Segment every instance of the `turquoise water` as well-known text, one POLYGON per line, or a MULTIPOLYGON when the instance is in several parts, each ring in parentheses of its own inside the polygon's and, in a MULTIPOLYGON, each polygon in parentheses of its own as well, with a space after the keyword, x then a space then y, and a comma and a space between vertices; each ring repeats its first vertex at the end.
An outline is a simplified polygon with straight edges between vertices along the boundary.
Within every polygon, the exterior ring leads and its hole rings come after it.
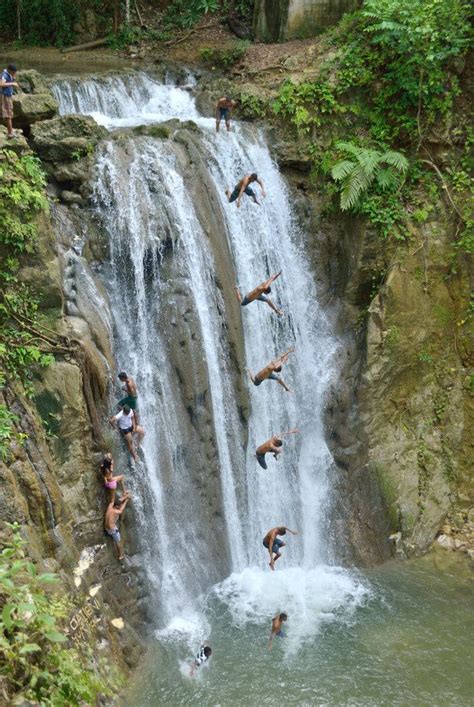
MULTIPOLYGON (((412 705, 465 706, 474 705, 474 684, 472 674, 472 641, 474 635, 472 577, 466 559, 442 554, 404 562, 394 562, 356 575, 357 591, 352 593, 348 608, 340 602, 332 609, 321 609, 319 618, 308 613, 302 619, 308 629, 303 639, 299 630, 297 642, 292 632, 291 606, 285 607, 289 615, 286 638, 275 640, 273 651, 268 651, 269 620, 244 606, 235 591, 210 594, 204 602, 205 619, 210 630, 208 638, 214 652, 209 667, 201 670, 198 679, 187 678, 189 651, 178 634, 169 634, 154 646, 137 675, 134 685, 125 698, 126 706, 206 705, 226 707, 236 705, 344 705, 372 707, 412 705)), ((293 620, 301 625, 301 609, 299 605, 293 620)), ((317 613, 318 597, 314 597, 313 611, 317 613)), ((325 606, 324 597, 319 597, 321 607, 325 606)))

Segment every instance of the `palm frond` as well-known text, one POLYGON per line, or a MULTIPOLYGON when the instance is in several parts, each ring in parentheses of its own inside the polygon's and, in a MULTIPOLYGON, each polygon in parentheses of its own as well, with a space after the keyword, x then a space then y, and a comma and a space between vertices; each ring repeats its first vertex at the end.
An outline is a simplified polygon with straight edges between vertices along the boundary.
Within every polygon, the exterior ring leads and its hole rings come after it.
POLYGON ((354 144, 349 142, 339 141, 335 143, 335 147, 339 150, 347 153, 356 157, 359 155, 361 148, 354 144))
POLYGON ((367 174, 367 175, 371 176, 374 172, 377 167, 380 161, 381 153, 375 150, 363 148, 360 148, 358 156, 358 161, 361 166, 367 174))
POLYGON ((389 189, 394 188, 398 186, 400 182, 400 176, 390 168, 386 169, 381 169, 377 172, 376 176, 376 180, 379 186, 383 189, 389 189))
POLYGON ((406 157, 402 153, 395 151, 389 150, 381 155, 381 161, 394 167, 400 172, 405 173, 409 167, 409 163, 406 157))
POLYGON ((349 160, 341 160, 332 167, 331 174, 332 178, 336 181, 340 181, 344 179, 352 170, 355 166, 355 163, 349 160))
POLYGON ((342 187, 340 201, 341 209, 345 211, 352 209, 358 202, 362 193, 366 191, 371 181, 371 179, 361 165, 357 165, 351 172, 346 179, 342 187))

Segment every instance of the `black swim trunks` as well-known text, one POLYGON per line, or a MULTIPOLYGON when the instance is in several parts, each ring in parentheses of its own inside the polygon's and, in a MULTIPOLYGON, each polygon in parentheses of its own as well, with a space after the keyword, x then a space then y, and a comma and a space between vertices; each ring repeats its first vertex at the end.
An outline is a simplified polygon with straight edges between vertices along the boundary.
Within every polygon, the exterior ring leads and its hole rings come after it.
POLYGON ((259 301, 266 302, 267 300, 267 296, 266 298, 263 294, 254 300, 248 300, 248 299, 246 295, 241 302, 241 306, 246 306, 252 302, 253 301, 259 301))
MULTIPOLYGON (((229 199, 229 203, 231 203, 236 200, 237 200, 240 192, 240 188, 238 184, 234 189, 229 199)), ((248 185, 244 191, 245 195, 246 194, 250 197, 256 198, 254 192, 248 185)))
POLYGON ((133 432, 133 427, 129 427, 131 428, 123 429, 119 428, 119 432, 124 436, 127 434, 128 434, 133 432))
MULTIPOLYGON (((280 548, 284 545, 283 541, 278 538, 275 538, 275 539, 272 546, 272 552, 275 553, 279 553, 280 548)), ((265 539, 263 542, 264 547, 268 549, 268 543, 265 539)))
POLYGON ((219 107, 219 118, 227 121, 229 110, 228 108, 219 107))
MULTIPOLYGON (((253 381, 253 382, 255 386, 259 386, 265 379, 260 379, 256 377, 255 377, 253 381)), ((267 380, 279 380, 278 376, 277 376, 273 373, 272 373, 268 376, 267 380)))
POLYGON ((267 464, 265 458, 265 454, 257 454, 257 460, 260 466, 264 469, 268 469, 267 464))

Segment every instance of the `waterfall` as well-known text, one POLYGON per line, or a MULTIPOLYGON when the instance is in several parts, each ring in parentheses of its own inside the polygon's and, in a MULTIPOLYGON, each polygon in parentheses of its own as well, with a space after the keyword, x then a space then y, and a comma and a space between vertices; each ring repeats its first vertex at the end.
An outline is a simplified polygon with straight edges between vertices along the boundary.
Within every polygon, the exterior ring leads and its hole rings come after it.
MULTIPOLYGON (((331 331, 331 323, 319 303, 303 240, 292 214, 291 197, 260 131, 239 126, 215 135, 213 119, 198 116, 190 91, 160 84, 141 72, 120 77, 58 82, 54 88, 62 113, 73 111, 89 114, 110 129, 173 118, 193 119, 203 132, 197 147, 207 167, 206 182, 225 226, 221 234, 232 256, 233 276, 244 295, 273 273, 283 270, 270 295, 285 312, 280 318, 260 301, 241 309, 246 360, 239 364, 256 372, 278 354, 295 347, 281 374, 294 392, 289 394, 273 381, 265 381, 257 389, 246 379, 250 403, 247 438, 242 429, 233 381, 235 375, 226 334, 226 306, 215 280, 216 257, 185 180, 185 170, 173 143, 130 134, 106 140, 99 149, 95 171, 94 206, 109 240, 110 256, 104 276, 113 312, 117 364, 137 378, 141 419, 146 429, 142 458, 132 473, 148 573, 160 604, 159 626, 198 609, 196 598, 231 573, 215 592, 231 606, 253 606, 250 614, 270 611, 278 589, 301 608, 301 636, 309 631, 306 616, 315 606, 330 609, 361 597, 357 582, 344 571, 324 567, 329 561, 326 527, 333 461, 324 439, 322 412, 338 343, 331 331), (191 377, 213 416, 208 426, 217 457, 223 523, 215 531, 206 509, 207 500, 196 492, 196 467, 207 473, 201 424, 191 423, 174 359, 176 349, 170 330, 180 317, 194 319, 200 336, 190 342, 191 377), (244 196, 240 210, 228 203, 223 191, 254 170, 263 178, 268 194, 259 207, 244 196), (267 569, 268 556, 261 543, 269 528, 281 524, 299 530, 299 536, 291 537, 274 574, 267 569), (270 456, 266 472, 255 462, 255 448, 272 435, 296 427, 300 434, 284 438, 284 453, 277 462, 270 456), (313 601, 319 591, 326 593, 323 605, 313 601)), ((234 280, 221 283, 231 291, 234 280)))

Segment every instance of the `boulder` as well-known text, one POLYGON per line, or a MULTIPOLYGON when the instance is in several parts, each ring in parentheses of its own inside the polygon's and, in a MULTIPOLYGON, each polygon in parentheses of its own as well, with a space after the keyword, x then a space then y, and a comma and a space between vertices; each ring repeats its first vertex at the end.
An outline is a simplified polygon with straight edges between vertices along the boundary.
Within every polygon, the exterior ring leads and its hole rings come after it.
POLYGON ((0 150, 5 149, 5 148, 14 152, 18 155, 31 152, 30 148, 27 141, 20 130, 14 130, 14 138, 7 138, 7 128, 0 124, 0 150))
POLYGON ((30 94, 34 93, 39 94, 51 93, 47 81, 41 73, 35 70, 20 70, 16 76, 16 80, 21 90, 25 93, 30 94))
POLYGON ((26 93, 19 93, 13 96, 14 124, 17 127, 25 128, 36 122, 46 120, 53 117, 58 112, 58 105, 56 100, 51 93, 32 94, 26 93))
POLYGON ((77 188, 88 180, 92 161, 92 155, 98 142, 107 135, 107 131, 96 123, 91 117, 78 115, 60 116, 32 125, 31 136, 33 147, 46 164, 47 171, 60 183, 71 183, 77 188))

